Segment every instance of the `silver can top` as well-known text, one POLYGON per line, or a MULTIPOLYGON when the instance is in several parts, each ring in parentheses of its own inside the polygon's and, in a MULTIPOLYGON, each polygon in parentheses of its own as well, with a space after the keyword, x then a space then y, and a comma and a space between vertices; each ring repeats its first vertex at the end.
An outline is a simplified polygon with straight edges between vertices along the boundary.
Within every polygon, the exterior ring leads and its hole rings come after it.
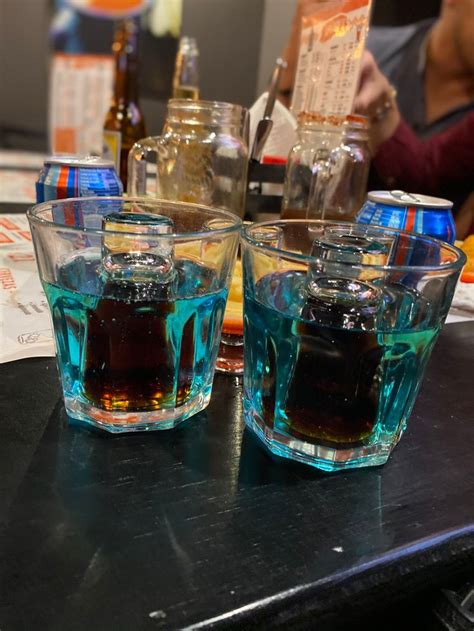
POLYGON ((449 209, 453 207, 453 202, 445 199, 419 194, 414 194, 399 190, 385 191, 372 191, 368 193, 367 198, 370 201, 377 203, 381 203, 389 205, 402 207, 409 206, 428 208, 449 209))
POLYGON ((115 164, 112 160, 108 160, 98 156, 84 156, 66 155, 59 155, 51 156, 45 159, 44 164, 58 164, 64 166, 70 166, 84 168, 114 168, 115 164))

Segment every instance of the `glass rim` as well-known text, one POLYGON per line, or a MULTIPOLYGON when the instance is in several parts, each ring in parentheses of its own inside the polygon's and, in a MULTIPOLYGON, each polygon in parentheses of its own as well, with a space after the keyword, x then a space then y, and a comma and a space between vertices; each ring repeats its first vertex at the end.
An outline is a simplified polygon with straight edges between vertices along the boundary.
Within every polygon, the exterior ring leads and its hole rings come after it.
POLYGON ((55 227, 80 234, 101 236, 120 235, 124 236, 128 235, 137 238, 143 237, 147 239, 168 239, 197 240, 206 238, 210 235, 225 235, 241 231, 242 221, 238 216, 227 210, 194 203, 168 200, 158 198, 138 197, 102 196, 66 198, 57 200, 50 200, 33 205, 27 209, 26 215, 30 223, 48 227, 55 227), (63 205, 73 202, 122 202, 139 203, 160 206, 166 205, 176 209, 203 210, 216 215, 208 219, 218 218, 227 219, 232 222, 232 225, 214 230, 202 230, 191 232, 174 232, 159 234, 147 232, 137 232, 125 230, 107 230, 82 226, 72 226, 64 223, 54 222, 39 216, 41 212, 51 208, 53 203, 63 205))
POLYGON ((168 109, 176 107, 183 107, 188 110, 197 111, 205 111, 209 110, 226 112, 239 111, 239 112, 245 109, 242 105, 223 101, 177 98, 170 98, 167 103, 167 107, 168 109))
POLYGON ((434 244, 439 244, 456 256, 456 260, 436 265, 378 265, 371 263, 349 263, 342 261, 334 261, 335 264, 348 266, 356 269, 386 272, 400 271, 407 272, 447 272, 451 273, 463 267, 467 259, 465 253, 457 247, 430 236, 377 225, 329 220, 287 219, 252 223, 251 225, 243 225, 241 233, 241 239, 251 246, 275 255, 282 255, 287 259, 302 263, 310 263, 318 259, 313 256, 303 254, 264 244, 256 238, 252 238, 251 233, 253 229, 268 226, 274 226, 281 227, 292 224, 296 225, 309 224, 317 226, 328 225, 366 227, 378 232, 405 236, 416 239, 423 239, 434 244))
POLYGON ((170 99, 167 104, 167 124, 174 124, 196 126, 204 126, 209 127, 227 125, 240 127, 245 116, 245 109, 242 105, 221 101, 197 100, 177 98, 175 99, 170 99))

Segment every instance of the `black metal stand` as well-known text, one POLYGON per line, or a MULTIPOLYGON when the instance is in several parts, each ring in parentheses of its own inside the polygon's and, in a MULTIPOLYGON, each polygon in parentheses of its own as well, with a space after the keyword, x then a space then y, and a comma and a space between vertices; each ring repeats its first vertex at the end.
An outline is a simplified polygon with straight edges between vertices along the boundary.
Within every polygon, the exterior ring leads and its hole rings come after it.
POLYGON ((285 165, 264 164, 251 160, 249 164, 247 197, 246 202, 246 217, 250 220, 255 220, 257 213, 281 213, 282 196, 278 195, 274 195, 262 194, 263 184, 283 184, 285 175, 285 165))

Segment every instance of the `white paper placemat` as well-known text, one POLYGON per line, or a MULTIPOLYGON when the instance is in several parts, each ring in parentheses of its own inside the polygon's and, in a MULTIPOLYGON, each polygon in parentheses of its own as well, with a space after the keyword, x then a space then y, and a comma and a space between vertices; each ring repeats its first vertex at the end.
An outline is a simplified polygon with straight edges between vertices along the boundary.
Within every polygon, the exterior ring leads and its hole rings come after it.
POLYGON ((55 352, 49 308, 39 278, 26 216, 22 215, 6 214, 0 216, 0 363, 31 357, 46 356, 54 356, 55 352))

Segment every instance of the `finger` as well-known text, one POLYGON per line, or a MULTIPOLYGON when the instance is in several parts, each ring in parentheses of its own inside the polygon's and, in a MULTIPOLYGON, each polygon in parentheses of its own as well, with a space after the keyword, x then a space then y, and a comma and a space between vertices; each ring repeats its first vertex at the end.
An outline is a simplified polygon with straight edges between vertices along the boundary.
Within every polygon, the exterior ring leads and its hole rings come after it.
POLYGON ((354 108, 356 112, 366 114, 373 108, 375 107, 380 96, 378 93, 377 87, 372 80, 367 80, 361 87, 354 101, 354 108))
POLYGON ((382 73, 377 73, 364 81, 359 90, 354 101, 354 106, 357 112, 361 113, 368 114, 380 108, 387 100, 387 96, 390 91, 390 85, 382 73))

